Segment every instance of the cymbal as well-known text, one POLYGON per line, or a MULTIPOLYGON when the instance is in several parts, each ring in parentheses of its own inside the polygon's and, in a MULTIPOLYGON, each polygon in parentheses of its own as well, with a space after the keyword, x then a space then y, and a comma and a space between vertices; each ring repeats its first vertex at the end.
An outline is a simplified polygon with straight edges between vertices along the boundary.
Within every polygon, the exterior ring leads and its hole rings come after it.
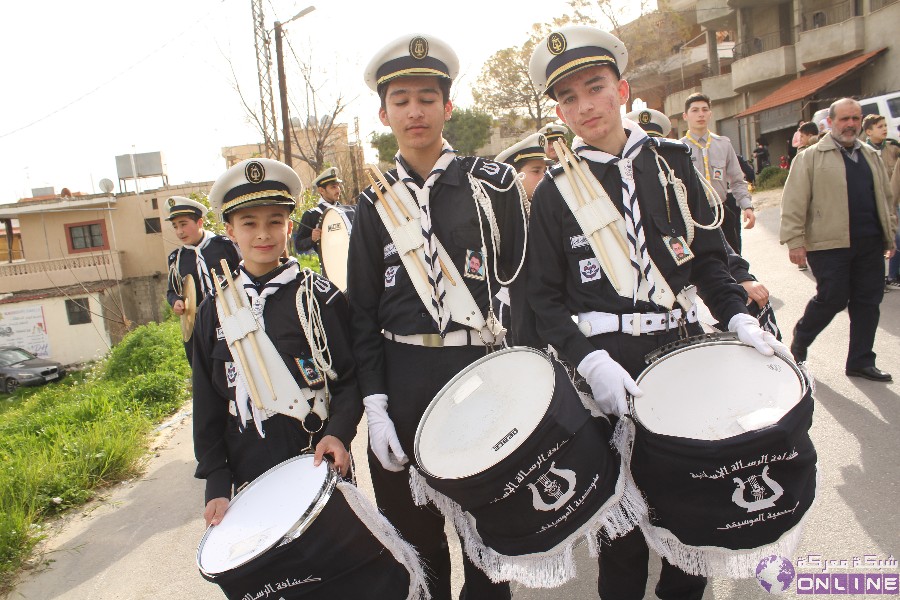
POLYGON ((187 273, 182 280, 183 292, 184 311, 180 318, 181 322, 182 337, 184 342, 188 342, 192 337, 196 313, 197 304, 196 291, 192 275, 187 273))

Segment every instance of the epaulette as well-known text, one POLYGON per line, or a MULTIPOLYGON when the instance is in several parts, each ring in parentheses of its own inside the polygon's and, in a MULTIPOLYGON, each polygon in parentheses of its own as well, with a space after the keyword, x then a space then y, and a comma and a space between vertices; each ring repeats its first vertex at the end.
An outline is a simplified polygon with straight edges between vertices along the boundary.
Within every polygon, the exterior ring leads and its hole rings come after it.
POLYGON ((554 178, 565 172, 563 167, 559 162, 549 167, 545 173, 545 177, 554 178))
MULTIPOLYGON (((359 200, 364 198, 374 205, 378 201, 378 197, 371 185, 368 186, 361 192, 357 202, 359 205, 359 200)), ((398 179, 396 170, 393 169, 383 174, 387 180, 392 186, 398 179)), ((383 188, 379 186, 383 192, 384 192, 383 188)))
POLYGON ((223 235, 215 235, 211 238, 211 242, 222 243, 231 245, 234 243, 227 236, 223 235))
POLYGON ((657 148, 664 149, 677 149, 690 155, 691 151, 690 147, 685 143, 679 140, 675 140, 670 138, 653 137, 649 139, 657 148))
POLYGON ((309 269, 301 269, 298 273, 297 279, 311 282, 315 294, 320 302, 324 302, 326 305, 330 303, 341 294, 340 290, 330 280, 316 272, 309 269))
POLYGON ((168 264, 174 263, 177 258, 178 252, 179 254, 179 249, 175 249, 168 255, 167 260, 168 264))
POLYGON ((516 172, 512 166, 504 163, 500 163, 478 157, 467 156, 459 158, 461 168, 470 173, 477 178, 486 181, 497 188, 504 189, 512 185, 516 172))

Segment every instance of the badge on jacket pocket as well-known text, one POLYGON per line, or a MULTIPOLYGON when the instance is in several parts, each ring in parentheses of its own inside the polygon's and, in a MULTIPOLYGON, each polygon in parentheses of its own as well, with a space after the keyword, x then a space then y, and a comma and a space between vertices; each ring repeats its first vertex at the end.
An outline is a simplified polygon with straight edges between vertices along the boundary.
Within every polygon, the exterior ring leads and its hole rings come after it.
POLYGON ((602 270, 597 258, 590 258, 579 261, 579 271, 582 283, 597 281, 602 278, 602 270))
POLYGON ((325 379, 324 374, 321 373, 311 358, 294 358, 301 375, 310 388, 315 388, 324 383, 325 379))
POLYGON ((236 387, 238 375, 236 367, 233 362, 225 362, 225 371, 228 388, 236 387))
POLYGON ((663 236, 663 241, 670 254, 677 265, 681 265, 693 259, 694 257, 688 245, 681 236, 672 237, 670 236, 663 236))
POLYGON ((466 262, 464 274, 465 277, 481 280, 485 280, 485 273, 484 256, 482 252, 477 250, 466 250, 466 262))
POLYGON ((386 267, 384 275, 384 284, 386 288, 395 286, 396 282, 396 276, 399 269, 399 265, 395 265, 386 267))
POLYGON ((724 169, 720 167, 712 167, 712 179, 718 181, 722 181, 724 178, 724 169))

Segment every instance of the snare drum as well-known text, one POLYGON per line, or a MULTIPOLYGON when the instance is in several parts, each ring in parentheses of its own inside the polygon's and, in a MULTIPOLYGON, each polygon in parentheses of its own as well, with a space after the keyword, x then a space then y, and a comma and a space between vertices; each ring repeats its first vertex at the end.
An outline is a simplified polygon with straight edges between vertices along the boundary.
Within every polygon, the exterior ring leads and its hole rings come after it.
POLYGON ((644 395, 631 401, 632 430, 621 450, 639 489, 645 494, 651 517, 641 525, 649 545, 672 563, 692 574, 753 577, 759 560, 770 555, 792 556, 800 535, 803 518, 813 502, 816 489, 816 453, 808 433, 812 421, 813 401, 807 378, 791 359, 778 355, 768 357, 728 336, 705 336, 706 340, 672 351, 652 363, 636 380, 644 395))
POLYGON ((592 418, 562 366, 541 352, 526 348, 511 348, 488 355, 466 368, 446 385, 431 402, 418 425, 414 448, 419 471, 411 469, 411 484, 421 503, 423 494, 454 522, 470 558, 494 580, 515 580, 532 587, 554 587, 575 576, 570 550, 585 535, 595 549, 597 532, 604 526, 612 537, 623 534, 635 526, 640 517, 642 502, 636 489, 623 501, 625 481, 620 476, 620 461, 610 445, 611 427, 607 420, 592 418))
POLYGON ((270 597, 286 599, 301 598, 360 598, 364 597, 400 599, 417 597, 423 580, 414 550, 404 543, 352 485, 338 482, 340 477, 324 462, 315 468, 313 455, 303 455, 285 461, 261 475, 233 498, 221 524, 208 528, 198 547, 197 563, 203 577, 219 585, 228 599, 236 600, 270 597), (386 538, 385 525, 390 531, 386 538))
POLYGON ((347 288, 347 262, 349 247, 349 242, 356 211, 356 206, 339 205, 326 209, 319 227, 321 228, 320 253, 322 261, 323 272, 343 293, 347 288))

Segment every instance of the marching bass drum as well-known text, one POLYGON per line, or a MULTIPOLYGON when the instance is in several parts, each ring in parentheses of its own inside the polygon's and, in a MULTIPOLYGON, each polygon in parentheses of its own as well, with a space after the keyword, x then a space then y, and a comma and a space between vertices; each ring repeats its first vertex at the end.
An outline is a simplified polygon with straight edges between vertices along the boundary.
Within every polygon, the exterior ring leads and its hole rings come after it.
POLYGON ((418 598, 424 583, 424 576, 414 550, 403 541, 353 485, 339 482, 339 476, 326 460, 315 468, 313 455, 300 455, 279 464, 255 479, 232 499, 221 523, 208 528, 198 547, 196 564, 204 578, 218 585, 230 600, 271 597, 286 600, 301 598, 376 598, 395 599, 418 598))
POLYGON ((676 566, 690 573, 708 576, 753 577, 758 562, 769 555, 792 556, 802 531, 803 518, 813 503, 816 489, 816 452, 809 436, 813 412, 813 397, 807 377, 791 358, 777 354, 767 357, 728 334, 714 334, 672 344, 676 349, 658 358, 635 380, 644 394, 630 399, 631 417, 619 425, 629 431, 619 438, 619 448, 638 488, 645 494, 651 517, 640 525, 650 546, 676 566))
POLYGON ((343 292, 347 291, 347 263, 349 248, 349 242, 356 211, 356 206, 337 205, 326 209, 320 223, 321 235, 319 247, 322 264, 323 274, 343 292))

